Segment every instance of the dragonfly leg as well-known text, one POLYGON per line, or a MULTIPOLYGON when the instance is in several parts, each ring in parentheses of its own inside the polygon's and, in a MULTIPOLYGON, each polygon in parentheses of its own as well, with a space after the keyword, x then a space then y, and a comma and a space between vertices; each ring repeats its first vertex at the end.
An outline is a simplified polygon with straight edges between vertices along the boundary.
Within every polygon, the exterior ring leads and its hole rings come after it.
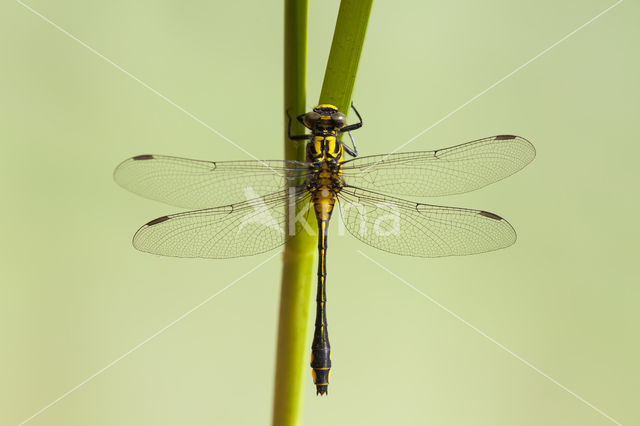
POLYGON ((359 122, 343 127, 338 131, 341 133, 348 133, 352 143, 353 148, 343 144, 343 146, 346 152, 353 157, 358 157, 358 152, 357 147, 354 139, 351 133, 351 131, 359 129, 363 126, 363 121, 361 116, 357 110, 354 106, 352 101, 351 107, 357 115, 359 122))
MULTIPOLYGON (((292 122, 292 118, 289 113, 289 109, 286 112, 288 119, 288 138, 291 140, 310 140, 313 136, 309 134, 296 135, 292 135, 291 132, 292 122)), ((304 114, 301 115, 297 117, 297 119, 300 123, 304 125, 303 121, 302 120, 304 116, 304 114)))
POLYGON ((353 157, 357 157, 358 156, 358 152, 356 144, 351 132, 349 132, 351 131, 347 132, 351 140, 353 148, 350 147, 344 144, 343 145, 344 150, 351 156, 353 157))
POLYGON ((363 120, 361 116, 355 107, 352 101, 351 108, 353 109, 357 116, 359 120, 359 122, 344 127, 339 130, 341 133, 348 132, 359 129, 363 126, 363 120))

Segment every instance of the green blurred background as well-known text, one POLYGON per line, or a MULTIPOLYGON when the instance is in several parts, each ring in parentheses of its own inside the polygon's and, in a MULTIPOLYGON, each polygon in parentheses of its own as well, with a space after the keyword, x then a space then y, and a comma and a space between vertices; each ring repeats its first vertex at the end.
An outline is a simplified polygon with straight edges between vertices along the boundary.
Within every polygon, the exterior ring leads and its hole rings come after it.
MULTIPOLYGON (((539 157, 521 173, 481 191, 430 202, 485 209, 507 217, 520 234, 516 245, 504 251, 470 257, 436 259, 402 258, 368 248, 348 235, 340 237, 336 220, 329 238, 329 318, 334 365, 329 397, 316 398, 310 372, 305 387, 304 425, 608 425, 611 421, 360 255, 360 250, 622 424, 639 424, 638 262, 640 64, 638 54, 640 6, 630 0, 618 6, 410 144, 405 150, 435 149, 494 134, 517 133, 534 142, 539 157)), ((212 160, 244 159, 248 156, 13 0, 0 5, 0 118, 2 218, 0 310, 0 424, 19 424, 272 254, 226 261, 161 258, 135 251, 129 241, 140 224, 177 209, 131 195, 112 182, 112 170, 121 160, 136 154, 157 153, 212 160)), ((30 0, 30 6, 261 159, 282 158, 282 3, 278 2, 30 0)), ((558 2, 467 1, 413 1, 375 3, 354 96, 367 125, 356 134, 362 155, 390 152, 612 4, 608 1, 558 2)), ((278 256, 33 419, 28 425, 265 425, 270 424, 280 270, 278 256)), ((317 101, 339 2, 311 1, 308 80, 309 107, 317 101)))

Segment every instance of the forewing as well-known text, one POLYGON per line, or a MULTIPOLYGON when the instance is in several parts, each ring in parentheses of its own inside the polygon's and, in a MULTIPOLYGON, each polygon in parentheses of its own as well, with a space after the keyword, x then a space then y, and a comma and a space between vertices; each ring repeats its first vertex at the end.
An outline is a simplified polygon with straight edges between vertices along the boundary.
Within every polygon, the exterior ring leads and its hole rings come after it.
POLYGON ((484 211, 432 205, 412 202, 360 189, 344 187, 338 197, 341 215, 346 228, 357 238, 369 245, 388 252, 403 255, 421 257, 434 257, 475 254, 504 248, 513 244, 516 239, 516 233, 510 224, 504 219, 492 213, 484 211))
POLYGON ((343 163, 343 172, 345 183, 349 185, 392 194, 418 196, 422 197, 458 194, 478 189, 507 177, 521 169, 531 162, 535 156, 535 149, 531 143, 523 138, 511 135, 500 135, 474 141, 440 150, 380 155, 356 158, 343 163))
POLYGON ((276 248, 302 230, 300 222, 289 222, 285 213, 286 203, 308 203, 309 196, 306 192, 290 195, 290 191, 283 190, 261 197, 231 205, 164 216, 153 220, 141 227, 134 236, 133 243, 135 248, 142 251, 165 256, 199 258, 229 258, 253 255, 276 248))
POLYGON ((125 189, 144 197, 182 208, 198 209, 226 205, 247 200, 275 192, 301 181, 309 170, 301 163, 282 161, 247 161, 213 162, 158 155, 142 155, 126 160, 117 167, 114 173, 114 180, 125 189))

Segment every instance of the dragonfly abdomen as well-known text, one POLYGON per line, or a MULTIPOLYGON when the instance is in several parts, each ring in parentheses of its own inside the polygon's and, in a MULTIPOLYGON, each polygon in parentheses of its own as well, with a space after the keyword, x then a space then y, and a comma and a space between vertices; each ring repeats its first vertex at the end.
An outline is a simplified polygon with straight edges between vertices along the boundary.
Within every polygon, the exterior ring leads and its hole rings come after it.
POLYGON ((331 362, 330 346, 327 329, 326 308, 326 257, 328 225, 337 199, 337 194, 342 188, 341 169, 341 164, 343 160, 343 147, 336 135, 336 129, 324 129, 315 134, 312 141, 307 145, 307 160, 313 164, 313 172, 307 183, 307 189, 310 193, 318 225, 318 281, 316 303, 317 303, 315 329, 312 346, 311 363, 313 380, 318 394, 323 395, 327 393, 330 376, 331 362))
MULTIPOLYGON (((317 394, 323 395, 327 393, 330 374, 331 363, 330 344, 328 336, 326 313, 326 260, 327 238, 327 229, 330 218, 322 219, 318 216, 318 248, 319 252, 318 267, 318 281, 316 303, 317 303, 315 327, 314 337, 312 345, 311 363, 313 380, 317 390, 317 394)), ((330 217, 330 210, 328 214, 330 217)))

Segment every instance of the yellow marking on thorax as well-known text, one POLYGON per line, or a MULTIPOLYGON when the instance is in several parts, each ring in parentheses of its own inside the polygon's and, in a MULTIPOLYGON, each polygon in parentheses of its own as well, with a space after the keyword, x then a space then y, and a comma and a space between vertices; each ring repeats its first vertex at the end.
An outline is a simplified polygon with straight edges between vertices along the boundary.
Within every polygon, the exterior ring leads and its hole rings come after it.
POLYGON ((343 161, 343 151, 341 148, 337 156, 333 154, 337 149, 337 145, 340 143, 337 139, 335 135, 318 135, 314 136, 312 144, 312 150, 314 155, 322 155, 322 160, 334 160, 343 161), (325 143, 325 147, 324 152, 322 146, 324 141, 325 143))
POLYGON ((321 154, 322 152, 322 145, 323 137, 321 136, 315 136, 313 142, 313 153, 317 155, 321 154))
POLYGON ((325 138, 326 144, 326 151, 329 152, 333 153, 336 148, 337 141, 335 136, 328 136, 325 138))
POLYGON ((317 190, 314 194, 314 203, 316 214, 320 219, 324 220, 329 219, 336 202, 336 197, 333 191, 333 182, 336 175, 341 175, 341 169, 333 170, 329 167, 329 162, 343 162, 343 150, 338 146, 339 142, 335 134, 328 134, 326 135, 317 135, 313 137, 311 154, 317 157, 319 156, 322 162, 317 177, 317 190))

